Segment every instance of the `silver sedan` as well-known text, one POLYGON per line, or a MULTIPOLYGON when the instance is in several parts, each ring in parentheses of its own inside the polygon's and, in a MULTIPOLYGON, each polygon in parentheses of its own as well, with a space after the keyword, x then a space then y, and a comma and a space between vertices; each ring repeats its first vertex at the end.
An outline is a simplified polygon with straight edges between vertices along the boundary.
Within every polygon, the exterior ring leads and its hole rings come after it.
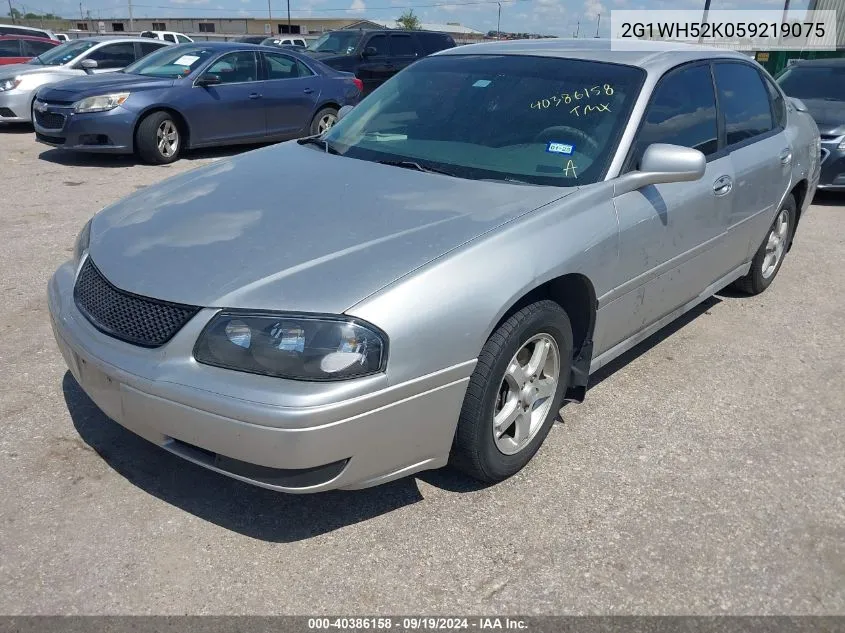
POLYGON ((450 463, 482 481, 497 482, 519 471, 539 449, 564 400, 583 400, 590 374, 729 283, 751 294, 763 292, 775 279, 814 193, 819 175, 819 131, 801 103, 787 99, 762 68, 742 54, 698 48, 616 52, 604 41, 545 41, 463 46, 420 60, 386 83, 321 136, 285 143, 215 163, 137 193, 95 215, 79 234, 72 260, 60 267, 49 283, 49 303, 56 339, 72 374, 95 403, 114 421, 187 460, 256 485, 293 493, 366 487, 450 463))

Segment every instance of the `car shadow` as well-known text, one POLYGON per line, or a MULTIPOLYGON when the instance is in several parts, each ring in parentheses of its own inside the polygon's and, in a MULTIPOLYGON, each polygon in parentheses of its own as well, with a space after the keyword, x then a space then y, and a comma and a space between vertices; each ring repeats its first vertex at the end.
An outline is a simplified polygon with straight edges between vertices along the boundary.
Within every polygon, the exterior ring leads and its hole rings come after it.
POLYGON ((391 511, 421 501, 422 497, 414 479, 410 477, 362 491, 336 491, 307 495, 284 494, 250 485, 202 468, 173 455, 127 430, 103 414, 84 392, 70 373, 66 372, 62 384, 63 394, 75 428, 84 442, 97 452, 112 469, 145 492, 183 510, 226 529, 257 539, 272 542, 293 542, 306 539, 374 518, 391 511))
POLYGON ((845 192, 817 191, 812 201, 812 204, 823 206, 845 206, 845 192))
POLYGON ((31 123, 5 123, 0 125, 0 134, 34 134, 34 129, 31 123))
MULTIPOLYGON (((70 373, 66 371, 62 385, 64 398, 74 426, 82 439, 115 471, 143 491, 183 510, 226 529, 268 542, 295 542, 368 520, 422 500, 416 479, 450 492, 465 493, 482 490, 493 485, 476 481, 450 468, 424 472, 373 488, 360 491, 334 491, 309 495, 284 494, 243 483, 188 462, 135 435, 107 417, 87 396, 70 373)), ((590 378, 591 389, 722 301, 715 295, 665 327, 601 369, 590 378)), ((564 424, 565 406, 556 421, 564 424)))
MULTIPOLYGON (((56 148, 44 150, 39 155, 39 159, 52 163, 65 166, 76 167, 111 168, 124 168, 129 166, 142 165, 167 169, 172 165, 148 165, 139 160, 137 156, 128 154, 102 154, 66 151, 56 148)), ((251 144, 199 149, 186 151, 176 163, 227 158, 255 149, 267 146, 269 144, 251 144)))

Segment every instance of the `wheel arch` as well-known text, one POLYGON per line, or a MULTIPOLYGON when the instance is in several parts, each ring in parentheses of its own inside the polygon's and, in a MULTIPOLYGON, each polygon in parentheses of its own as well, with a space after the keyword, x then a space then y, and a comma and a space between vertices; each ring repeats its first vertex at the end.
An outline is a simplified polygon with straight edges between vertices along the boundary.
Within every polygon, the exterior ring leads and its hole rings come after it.
POLYGON ((788 195, 790 194, 794 197, 796 204, 796 211, 795 226, 793 229, 788 249, 791 248, 793 239, 799 223, 801 215, 809 190, 809 184, 807 179, 802 179, 794 185, 788 195))
POLYGON ((171 115, 176 123, 183 137, 182 148, 190 148, 191 144, 191 129, 186 117, 178 110, 167 105, 151 105, 140 112, 137 117, 134 125, 132 134, 133 150, 138 129, 142 121, 151 114, 159 111, 166 112, 171 115))
POLYGON ((585 396, 593 350, 593 337, 597 308, 596 295, 594 285, 588 277, 580 273, 567 273, 548 280, 513 299, 508 307, 487 333, 485 340, 505 321, 513 314, 529 304, 546 299, 554 301, 563 308, 570 320, 573 332, 573 354, 566 400, 581 402, 585 396))

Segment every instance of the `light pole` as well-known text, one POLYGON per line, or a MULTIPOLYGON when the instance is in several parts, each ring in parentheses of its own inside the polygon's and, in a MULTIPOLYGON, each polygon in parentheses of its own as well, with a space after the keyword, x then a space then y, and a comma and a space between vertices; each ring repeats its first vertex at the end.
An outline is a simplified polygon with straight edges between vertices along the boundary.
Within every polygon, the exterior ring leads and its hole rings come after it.
POLYGON ((288 32, 291 33, 291 26, 290 5, 290 0, 287 0, 287 14, 288 32))
POLYGON ((501 3, 497 1, 498 7, 497 28, 497 40, 501 39, 500 23, 501 15, 501 3))

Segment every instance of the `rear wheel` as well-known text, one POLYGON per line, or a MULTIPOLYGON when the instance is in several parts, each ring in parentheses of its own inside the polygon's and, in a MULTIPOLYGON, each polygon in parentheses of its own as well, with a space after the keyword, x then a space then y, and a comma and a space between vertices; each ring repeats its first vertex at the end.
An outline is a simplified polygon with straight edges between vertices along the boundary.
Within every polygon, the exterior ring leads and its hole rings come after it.
POLYGON ((527 306, 510 317, 491 335, 483 348, 467 389, 450 457, 451 464, 476 479, 487 482, 501 481, 522 469, 539 449, 557 416, 567 386, 573 345, 570 321, 562 308, 556 302, 545 300, 527 306))
POLYGON ((745 292, 752 295, 762 293, 773 281, 780 269, 794 231, 797 208, 793 195, 788 195, 784 201, 762 243, 754 257, 749 271, 746 275, 735 282, 736 287, 745 292))
POLYGON ((338 111, 334 108, 328 107, 320 110, 315 116, 312 121, 310 131, 311 135, 320 135, 333 126, 337 121, 338 111))
POLYGON ((158 111, 149 114, 141 122, 136 132, 135 143, 138 154, 144 162, 155 164, 166 164, 175 161, 180 155, 182 148, 182 136, 178 124, 168 112, 158 111))

